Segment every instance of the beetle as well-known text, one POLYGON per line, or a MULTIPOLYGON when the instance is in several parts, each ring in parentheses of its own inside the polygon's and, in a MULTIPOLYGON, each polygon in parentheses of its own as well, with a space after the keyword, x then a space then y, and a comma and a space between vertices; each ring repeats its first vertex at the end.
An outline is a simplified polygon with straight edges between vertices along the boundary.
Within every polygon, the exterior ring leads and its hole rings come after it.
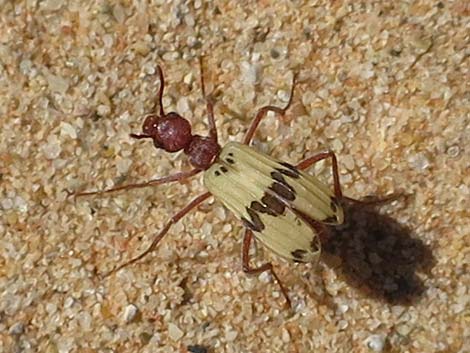
POLYGON ((105 274, 106 277, 142 259, 154 250, 173 225, 211 196, 218 200, 233 213, 246 227, 243 239, 242 252, 242 268, 245 273, 256 274, 269 271, 279 286, 289 308, 291 303, 287 290, 269 262, 257 267, 250 266, 249 249, 254 237, 273 252, 288 260, 296 262, 314 262, 319 258, 321 251, 320 236, 327 226, 342 225, 344 218, 341 201, 346 200, 358 201, 343 196, 339 179, 337 158, 334 152, 328 151, 314 155, 294 165, 277 160, 252 148, 250 144, 259 125, 268 112, 272 112, 283 115, 292 104, 296 82, 296 74, 293 77, 289 100, 284 108, 268 105, 259 109, 241 142, 229 142, 223 147, 219 144, 212 101, 205 91, 202 59, 200 63, 202 93, 205 99, 208 116, 208 135, 204 136, 192 134, 190 122, 176 112, 165 113, 162 103, 165 83, 162 67, 157 66, 158 75, 160 84, 153 112, 145 116, 141 134, 129 134, 133 139, 151 139, 155 147, 170 153, 182 151, 186 154, 193 168, 188 171, 183 171, 142 183, 119 186, 107 190, 75 193, 77 197, 102 194, 123 190, 153 186, 184 180, 200 173, 204 173, 204 183, 208 191, 196 197, 170 218, 145 251, 105 274), (320 160, 331 159, 333 182, 333 192, 314 176, 303 171, 320 160), (160 108, 156 114, 156 105, 160 108))

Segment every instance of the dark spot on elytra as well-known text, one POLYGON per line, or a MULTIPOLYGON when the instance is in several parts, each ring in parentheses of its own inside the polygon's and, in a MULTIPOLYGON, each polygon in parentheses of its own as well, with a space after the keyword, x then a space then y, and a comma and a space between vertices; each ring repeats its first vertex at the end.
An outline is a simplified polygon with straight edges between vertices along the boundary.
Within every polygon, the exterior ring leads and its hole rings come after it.
POLYGON ((214 172, 215 176, 220 176, 220 172, 217 170, 214 172))
POLYGON ((278 172, 272 172, 271 174, 275 180, 279 182, 275 182, 269 187, 267 192, 265 192, 261 199, 261 203, 257 201, 253 201, 250 206, 253 211, 268 214, 272 216, 277 216, 281 215, 285 213, 286 206, 283 200, 290 201, 294 201, 296 196, 294 191, 287 183, 282 175, 278 172))
POLYGON ((236 162, 234 160, 230 158, 226 158, 226 162, 228 162, 229 164, 233 164, 236 162))
POLYGON ((229 151, 228 156, 233 157, 233 153, 231 151, 230 153, 229 151))
POLYGON ((254 231, 259 232, 260 232, 265 229, 265 225, 264 224, 261 220, 257 212, 254 210, 250 208, 246 207, 246 210, 250 217, 250 222, 249 222, 251 226, 249 228, 254 231))
POLYGON ((252 230, 254 230, 254 226, 251 222, 246 219, 247 218, 242 217, 241 220, 244 226, 249 229, 252 230))
POLYGON ((287 176, 294 178, 299 178, 300 176, 300 174, 296 167, 295 167, 290 164, 285 162, 281 162, 280 164, 288 169, 275 168, 279 171, 279 172, 287 176))
POLYGON ((276 182, 269 187, 270 190, 274 191, 274 193, 285 200, 291 201, 295 200, 295 194, 290 188, 286 187, 286 185, 276 182))
MULTIPOLYGON (((253 201, 247 210, 251 218, 251 224, 256 228, 261 228, 256 225, 262 225, 264 230, 264 226, 259 218, 258 213, 268 214, 272 216, 278 216, 285 213, 286 206, 283 200, 288 201, 293 201, 296 197, 295 191, 287 182, 282 174, 282 169, 271 172, 271 176, 275 181, 269 187, 262 197, 260 201, 253 201)), ((291 173, 291 170, 286 170, 287 175, 291 173)))
POLYGON ((271 171, 271 176, 275 181, 276 179, 277 183, 276 182, 271 185, 270 189, 276 193, 277 195, 286 200, 291 201, 295 200, 296 196, 296 193, 294 188, 287 182, 282 174, 278 171, 273 171, 272 173, 271 171))
POLYGON ((228 170, 225 166, 221 166, 220 170, 224 173, 228 172, 228 170))
POLYGON ((250 208, 257 212, 264 213, 274 216, 276 216, 277 215, 275 211, 269 208, 257 201, 253 201, 250 206, 250 208))
POLYGON ((294 193, 295 193, 295 189, 287 182, 282 174, 278 171, 275 171, 271 172, 271 177, 283 185, 294 193))
POLYGON ((277 170, 270 173, 270 174, 273 179, 279 182, 284 184, 285 183, 285 179, 283 175, 277 170))
POLYGON ((250 205, 250 208, 258 212, 265 213, 265 206, 263 206, 260 202, 256 201, 252 201, 250 205))
POLYGON ((275 216, 282 215, 284 212, 286 207, 283 202, 276 197, 276 196, 268 194, 266 194, 262 197, 261 201, 275 216))
POLYGON ((335 197, 333 197, 331 198, 330 207, 333 211, 335 214, 337 211, 337 201, 335 197))
POLYGON ((295 260, 299 261, 303 261, 303 258, 307 252, 306 250, 302 249, 296 249, 296 250, 291 252, 291 254, 294 258, 295 260))
POLYGON ((337 223, 338 221, 337 217, 335 216, 337 215, 332 215, 334 216, 330 216, 322 220, 323 223, 337 223))
POLYGON ((311 251, 315 253, 316 252, 320 251, 321 244, 320 243, 320 238, 318 236, 314 236, 310 244, 311 251))

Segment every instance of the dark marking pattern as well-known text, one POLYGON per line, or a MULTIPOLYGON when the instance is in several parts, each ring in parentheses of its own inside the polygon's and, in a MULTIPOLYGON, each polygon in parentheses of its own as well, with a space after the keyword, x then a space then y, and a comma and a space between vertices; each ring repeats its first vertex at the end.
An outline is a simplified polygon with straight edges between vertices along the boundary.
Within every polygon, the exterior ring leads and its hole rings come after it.
POLYGON ((245 227, 251 230, 253 230, 254 227, 253 224, 244 217, 241 217, 241 220, 244 226, 245 227))
POLYGON ((299 261, 303 261, 303 258, 307 252, 306 250, 302 249, 296 249, 296 250, 291 252, 291 254, 294 258, 295 260, 299 261))
POLYGON ((231 158, 226 158, 226 162, 230 164, 234 164, 236 162, 231 158))
MULTIPOLYGON (((250 219, 243 219, 245 226, 254 231, 260 232, 266 228, 260 218, 259 213, 266 214, 276 217, 284 214, 287 206, 286 206, 285 201, 292 201, 296 199, 295 191, 286 181, 282 173, 283 169, 279 169, 276 171, 271 172, 271 177, 275 180, 269 187, 262 197, 260 201, 255 200, 251 202, 250 206, 246 208, 248 214, 250 219)), ((287 176, 292 174, 290 169, 285 171, 287 176)))
POLYGON ((272 216, 276 216, 276 213, 271 209, 257 201, 253 201, 250 206, 251 209, 257 212, 264 213, 268 214, 272 216))
POLYGON ((320 251, 321 246, 319 237, 318 236, 314 236, 310 244, 311 251, 315 253, 319 251, 320 251))
POLYGON ((224 173, 228 172, 228 170, 225 166, 221 166, 220 170, 224 173))
POLYGON ((335 216, 337 215, 332 215, 334 216, 330 216, 322 220, 322 222, 327 223, 337 223, 338 221, 337 217, 335 216))
POLYGON ((335 197, 333 197, 331 198, 330 207, 334 213, 337 213, 337 201, 335 197))
POLYGON ((250 229, 257 232, 260 232, 265 229, 265 225, 264 224, 261 220, 257 212, 254 210, 250 208, 246 207, 247 212, 250 217, 250 221, 249 221, 245 219, 243 223, 247 222, 250 229))
POLYGON ((215 176, 220 176, 220 172, 217 170, 214 172, 215 176))
POLYGON ((282 197, 287 200, 291 201, 295 200, 295 194, 296 194, 295 190, 285 179, 281 172, 277 171, 273 171, 272 173, 271 171, 271 177, 279 183, 273 183, 272 187, 271 185, 271 190, 272 190, 281 197, 282 197))
POLYGON ((269 187, 270 191, 271 190, 277 195, 283 199, 286 200, 291 201, 295 200, 296 195, 295 194, 291 189, 287 187, 283 184, 276 182, 269 187))
POLYGON ((270 174, 273 179, 279 182, 284 183, 285 183, 285 179, 283 175, 278 171, 277 170, 270 173, 270 174))
POLYGON ((272 211, 272 216, 278 216, 283 214, 285 210, 285 206, 283 202, 276 197, 276 196, 265 193, 261 200, 261 201, 270 211, 270 212, 266 212, 271 214, 272 211))
POLYGON ((297 168, 288 163, 284 162, 280 162, 281 165, 287 168, 287 169, 276 168, 279 172, 287 176, 294 178, 298 178, 300 177, 300 173, 297 168))

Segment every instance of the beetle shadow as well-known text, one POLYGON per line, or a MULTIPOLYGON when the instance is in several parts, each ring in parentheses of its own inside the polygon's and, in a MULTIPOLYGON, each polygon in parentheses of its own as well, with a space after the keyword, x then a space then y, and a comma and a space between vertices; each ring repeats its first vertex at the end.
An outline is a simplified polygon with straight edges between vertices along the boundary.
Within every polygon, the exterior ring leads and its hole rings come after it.
POLYGON ((326 265, 333 268, 345 281, 368 296, 392 304, 411 305, 419 299, 425 290, 424 282, 418 277, 418 272, 430 273, 435 264, 435 259, 430 248, 419 239, 413 236, 409 228, 400 224, 389 216, 378 213, 374 207, 354 202, 345 202, 344 206, 346 224, 340 227, 333 228, 322 237, 322 245, 325 256, 326 265))

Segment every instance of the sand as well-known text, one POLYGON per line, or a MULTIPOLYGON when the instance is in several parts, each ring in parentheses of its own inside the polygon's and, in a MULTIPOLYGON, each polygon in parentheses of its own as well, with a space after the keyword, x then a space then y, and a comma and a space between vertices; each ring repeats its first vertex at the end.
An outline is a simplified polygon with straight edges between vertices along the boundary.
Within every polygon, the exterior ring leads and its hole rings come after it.
MULTIPOLYGON (((466 1, 361 2, 349 1, 228 1, 206 2, 165 1, 79 2, 46 1, 0 2, 0 352, 242 352, 460 352, 470 352, 470 222, 470 99, 469 48, 470 8, 466 1), (288 263, 259 246, 253 249, 254 263, 272 262, 292 298, 293 310, 287 310, 278 286, 270 275, 248 276, 241 269, 242 224, 212 198, 171 229, 156 251, 140 262, 103 279, 101 275, 143 251, 169 217, 204 190, 201 175, 181 183, 76 199, 70 193, 145 181, 190 168, 184 153, 170 154, 155 149, 150 141, 130 139, 129 132, 139 133, 145 114, 152 112, 159 84, 155 65, 163 66, 167 85, 163 102, 166 111, 175 110, 190 120, 196 133, 207 132, 206 105, 201 93, 198 58, 204 61, 206 86, 214 101, 220 141, 241 140, 257 110, 266 104, 286 105, 293 73, 299 74, 293 105, 283 118, 270 114, 255 135, 254 148, 291 163, 329 148, 338 155, 341 181, 345 195, 356 198, 401 193, 400 199, 374 208, 346 204, 347 225, 324 234, 322 261, 306 265, 288 263)), ((330 164, 324 163, 309 170, 331 186, 330 164)))

